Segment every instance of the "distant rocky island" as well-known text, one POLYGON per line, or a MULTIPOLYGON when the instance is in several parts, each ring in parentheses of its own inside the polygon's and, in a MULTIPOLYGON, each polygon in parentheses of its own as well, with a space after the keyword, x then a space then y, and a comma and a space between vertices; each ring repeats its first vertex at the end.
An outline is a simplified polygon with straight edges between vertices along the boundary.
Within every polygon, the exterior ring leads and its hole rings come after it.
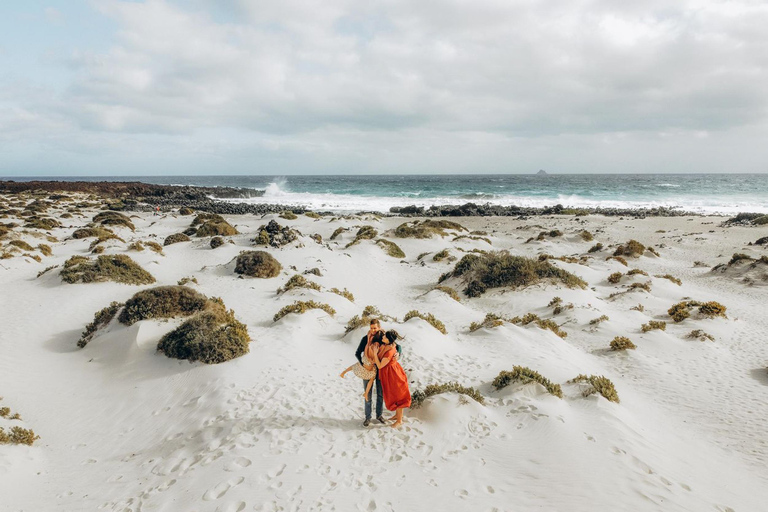
POLYGON ((537 175, 548 175, 548 173, 544 170, 539 170, 537 173, 537 175))

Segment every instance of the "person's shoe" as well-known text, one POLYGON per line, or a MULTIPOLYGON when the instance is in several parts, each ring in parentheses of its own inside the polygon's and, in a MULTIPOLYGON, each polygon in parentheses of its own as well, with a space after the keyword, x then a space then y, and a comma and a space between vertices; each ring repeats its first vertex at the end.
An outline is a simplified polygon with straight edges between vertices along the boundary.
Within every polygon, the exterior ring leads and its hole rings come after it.
POLYGON ((370 425, 370 421, 372 420, 369 419, 365 419, 364 423, 363 424, 364 427, 368 427, 370 425))
POLYGON ((386 423, 385 418, 384 420, 383 416, 378 416, 376 419, 381 423, 383 424, 386 423))

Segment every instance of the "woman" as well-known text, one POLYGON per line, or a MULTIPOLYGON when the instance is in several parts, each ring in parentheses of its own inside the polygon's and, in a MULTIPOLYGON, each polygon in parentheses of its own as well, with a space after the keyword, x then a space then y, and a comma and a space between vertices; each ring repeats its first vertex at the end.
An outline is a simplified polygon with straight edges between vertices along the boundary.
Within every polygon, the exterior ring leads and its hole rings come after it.
POLYGON ((392 329, 384 333, 380 331, 374 335, 372 340, 374 344, 378 345, 378 350, 373 351, 373 360, 379 371, 379 378, 382 384, 384 401, 388 410, 395 411, 393 428, 397 428, 403 423, 403 409, 411 406, 411 398, 406 375, 402 367, 393 357, 396 352, 396 340, 400 338, 399 334, 392 329))

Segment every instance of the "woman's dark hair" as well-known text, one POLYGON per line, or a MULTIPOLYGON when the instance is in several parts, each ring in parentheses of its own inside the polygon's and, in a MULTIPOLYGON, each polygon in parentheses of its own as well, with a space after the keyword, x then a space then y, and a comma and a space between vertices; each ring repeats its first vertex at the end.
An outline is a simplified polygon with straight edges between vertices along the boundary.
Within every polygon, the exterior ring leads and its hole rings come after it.
POLYGON ((403 338, 398 332, 393 329, 385 332, 384 334, 390 342, 391 343, 395 343, 399 339, 403 339, 403 338))
POLYGON ((371 341, 373 343, 382 343, 385 334, 382 330, 378 331, 372 336, 371 341))

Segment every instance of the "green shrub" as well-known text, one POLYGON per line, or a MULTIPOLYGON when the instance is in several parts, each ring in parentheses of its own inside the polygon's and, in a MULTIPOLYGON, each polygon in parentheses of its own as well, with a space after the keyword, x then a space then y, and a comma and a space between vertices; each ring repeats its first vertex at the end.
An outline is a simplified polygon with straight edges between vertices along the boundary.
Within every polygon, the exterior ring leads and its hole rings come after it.
POLYGON ((93 223, 100 224, 103 226, 108 225, 129 227, 131 231, 135 231, 135 227, 130 218, 125 215, 115 211, 106 211, 98 213, 93 219, 93 223))
POLYGON ((643 333, 648 332, 652 330, 659 330, 666 331, 666 322, 662 321, 649 321, 648 323, 641 325, 641 329, 643 333))
POLYGON ((209 221, 202 224, 196 231, 195 236, 199 237, 220 236, 230 236, 239 234, 236 228, 235 228, 226 221, 217 222, 209 221))
POLYGON ((199 361, 206 364, 218 364, 242 356, 249 352, 249 344, 251 340, 246 326, 236 319, 232 310, 227 311, 221 299, 210 299, 211 307, 194 315, 177 328, 163 336, 158 344, 158 350, 164 353, 168 357, 192 361, 199 361))
POLYGON ((252 277, 263 278, 273 278, 279 275, 282 269, 282 265, 270 254, 264 251, 245 251, 238 256, 236 262, 235 273, 252 277))
POLYGON ((128 246, 128 250, 136 251, 140 252, 144 250, 145 248, 142 242, 141 241, 137 241, 132 243, 128 246))
POLYGON ((517 325, 527 325, 534 322, 540 329, 550 330, 558 336, 564 339, 567 337, 567 332, 561 330, 557 323, 549 319, 542 319, 533 313, 528 313, 522 317, 514 317, 509 321, 517 325))
POLYGON ((609 283, 615 284, 619 283, 624 273, 620 272, 613 272, 607 279, 609 283))
POLYGON ((186 286, 174 285, 156 287, 138 292, 127 301, 119 317, 119 321, 127 326, 142 320, 156 318, 172 318, 182 316, 188 316, 204 310, 209 304, 208 297, 186 286))
POLYGON ((448 257, 449 257, 450 253, 448 249, 443 249, 435 254, 433 257, 433 261, 439 262, 448 257))
POLYGON ((436 235, 443 237, 449 235, 445 231, 445 229, 462 232, 468 230, 457 223, 451 221, 428 219, 420 222, 416 221, 401 224, 394 231, 395 236, 399 238, 411 238, 424 239, 431 238, 436 235))
POLYGON ((648 273, 640 269, 634 268, 636 269, 632 269, 627 272, 627 275, 631 276, 632 275, 639 275, 648 276, 648 273))
POLYGON ((65 262, 60 274, 65 283, 75 283, 79 282, 86 283, 112 281, 119 283, 140 285, 145 284, 151 284, 155 282, 155 278, 126 255, 120 254, 116 255, 100 255, 94 260, 80 256, 74 256, 65 262))
POLYGON ((593 394, 598 393, 608 400, 616 403, 620 403, 619 397, 612 382, 607 378, 603 376, 590 375, 588 376, 580 374, 570 382, 577 383, 584 382, 590 385, 590 387, 582 392, 583 396, 587 397, 593 394))
POLYGON ((118 238, 110 229, 101 227, 87 227, 75 230, 72 235, 72 238, 77 239, 81 239, 85 238, 96 237, 103 240, 118 238))
POLYGON ((321 217, 322 216, 316 213, 317 212, 307 211, 304 215, 310 218, 315 219, 320 219, 321 217))
POLYGON ((185 242, 191 241, 190 237, 183 233, 176 233, 169 236, 165 238, 163 245, 166 246, 171 245, 176 243, 185 242))
POLYGON ((49 218, 37 218, 31 219, 25 224, 25 227, 46 230, 46 231, 61 227, 61 223, 55 219, 49 218))
POLYGON ((558 296, 556 296, 552 298, 548 304, 548 307, 556 307, 562 304, 562 298, 558 296))
POLYGON ((87 325, 76 345, 80 348, 85 347, 91 340, 97 331, 110 323, 120 309, 125 304, 114 301, 106 307, 97 312, 94 316, 94 320, 87 325))
POLYGON ((710 301, 699 305, 699 313, 705 316, 710 318, 718 316, 725 318, 727 318, 726 313, 727 308, 721 304, 714 301, 710 301))
POLYGON ((453 299, 458 302, 460 302, 460 297, 456 291, 452 288, 447 286, 436 286, 435 289, 443 292, 450 296, 453 299))
POLYGON ((616 336, 610 343, 610 350, 614 351, 618 351, 630 349, 636 349, 636 345, 629 340, 629 338, 621 336, 616 336))
POLYGON ((38 278, 50 271, 58 267, 58 265, 47 266, 44 270, 38 272, 36 278, 38 278))
POLYGON ((537 372, 529 368, 521 366, 513 366, 512 372, 506 371, 501 371, 492 383, 496 390, 502 389, 515 382, 520 383, 524 385, 529 383, 536 382, 542 385, 546 389, 548 393, 562 399, 563 395, 560 384, 555 384, 537 372))
POLYGON ((630 240, 625 244, 618 247, 612 255, 616 256, 637 257, 642 255, 647 247, 635 240, 630 240))
POLYGON ((526 287, 537 283, 544 279, 558 281, 569 287, 576 287, 585 288, 586 284, 582 279, 545 261, 540 261, 521 256, 514 256, 505 251, 498 251, 485 254, 466 254, 456 265, 453 271, 441 276, 440 282, 449 277, 462 277, 468 283, 464 293, 470 297, 478 297, 488 289, 508 286, 515 287, 526 287))
POLYGON ((591 241, 595 238, 594 237, 592 233, 586 230, 583 230, 579 233, 582 239, 582 240, 587 242, 591 241))
POLYGON ((467 396, 484 406, 484 398, 477 389, 469 387, 465 387, 455 382, 447 382, 449 383, 427 385, 424 390, 418 390, 413 393, 411 397, 411 409, 417 409, 423 406, 426 399, 439 394, 448 393, 455 393, 467 396))
POLYGON ((216 236, 212 237, 209 244, 211 248, 211 249, 215 249, 219 247, 224 244, 224 239, 220 236, 216 236))
POLYGON ((603 244, 601 243, 597 243, 588 250, 588 253, 594 253, 599 251, 603 249, 603 244))
POLYGON ((291 211, 284 211, 279 214, 280 219, 281 218, 287 220, 295 220, 299 217, 291 211))
POLYGON ((354 302, 354 295, 345 288, 343 290, 339 290, 339 289, 334 287, 329 290, 331 292, 341 296, 344 297, 351 302, 354 302))
POLYGON ((287 226, 282 226, 273 219, 265 225, 259 227, 258 232, 258 236, 252 241, 259 245, 268 245, 274 247, 281 247, 297 240, 299 232, 287 226))
POLYGON ((609 317, 606 315, 601 315, 600 317, 590 320, 589 324, 592 325, 598 325, 603 322, 605 321, 609 321, 609 317))
POLYGON ((314 282, 308 280, 301 275, 295 274, 287 281, 285 285, 277 290, 278 294, 284 293, 292 289, 297 288, 304 288, 319 291, 321 290, 321 286, 314 282))
POLYGON ((337 311, 327 304, 318 303, 314 301, 297 301, 292 304, 284 307, 274 315, 273 320, 275 322, 287 315, 293 313, 298 314, 302 314, 312 309, 321 309, 333 317, 337 311))
POLYGON ((472 322, 469 328, 470 332, 474 332, 482 328, 488 329, 497 327, 503 325, 504 321, 501 317, 495 314, 491 313, 487 313, 485 317, 482 322, 472 322))
POLYGON ((354 240, 348 244, 347 244, 346 248, 350 247, 357 244, 362 240, 373 239, 378 236, 378 231, 374 227, 369 225, 365 225, 360 228, 357 232, 354 240))
POLYGON ((403 321, 406 322, 413 318, 419 318, 427 322, 443 334, 448 334, 444 324, 439 320, 431 313, 423 314, 416 310, 410 310, 405 316, 403 321))
POLYGON ((32 251, 35 249, 31 245, 26 242, 22 240, 11 240, 8 244, 12 246, 16 247, 22 250, 28 251, 32 251))

